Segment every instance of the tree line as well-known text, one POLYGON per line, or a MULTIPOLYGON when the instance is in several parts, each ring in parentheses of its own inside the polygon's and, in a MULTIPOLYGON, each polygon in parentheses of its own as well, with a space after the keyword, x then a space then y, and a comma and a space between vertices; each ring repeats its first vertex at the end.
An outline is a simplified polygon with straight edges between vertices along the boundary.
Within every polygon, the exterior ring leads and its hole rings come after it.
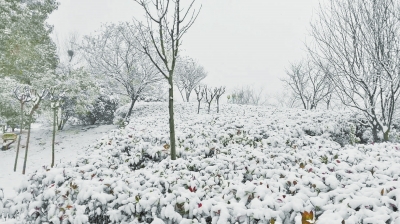
POLYGON ((372 128, 373 142, 379 141, 379 133, 383 134, 383 140, 388 141, 390 132, 393 127, 393 120, 397 113, 400 83, 400 2, 392 0, 375 1, 371 0, 331 0, 319 6, 317 18, 312 21, 310 33, 311 39, 306 45, 307 57, 300 62, 291 64, 287 71, 287 76, 284 81, 292 91, 292 97, 300 103, 304 109, 314 109, 318 106, 325 104, 326 108, 330 108, 333 102, 337 102, 345 107, 357 111, 363 115, 362 123, 372 128))
MULTIPOLYGON (((63 129, 66 123, 74 119, 87 124, 93 124, 97 122, 108 122, 120 104, 129 101, 130 105, 126 118, 127 121, 137 100, 165 100, 169 103, 171 158, 175 159, 174 103, 173 89, 176 84, 183 99, 188 101, 192 92, 207 75, 205 69, 194 60, 179 53, 183 36, 195 22, 201 8, 195 7, 195 1, 190 2, 172 1, 157 1, 153 3, 139 0, 136 1, 142 8, 147 20, 141 21, 135 19, 130 23, 106 24, 94 34, 83 37, 83 41, 78 41, 77 35, 71 35, 64 43, 55 43, 50 37, 53 28, 45 21, 49 15, 58 8, 57 0, 31 1, 6 0, 0 2, 0 7, 5 13, 0 13, 0 53, 0 122, 5 132, 5 125, 13 130, 18 127, 21 135, 24 128, 28 128, 23 173, 26 169, 31 124, 37 115, 47 110, 52 112, 53 121, 52 168, 54 164, 54 143, 56 131, 63 129)), ((16 170, 21 138, 19 138, 15 166, 16 170)))

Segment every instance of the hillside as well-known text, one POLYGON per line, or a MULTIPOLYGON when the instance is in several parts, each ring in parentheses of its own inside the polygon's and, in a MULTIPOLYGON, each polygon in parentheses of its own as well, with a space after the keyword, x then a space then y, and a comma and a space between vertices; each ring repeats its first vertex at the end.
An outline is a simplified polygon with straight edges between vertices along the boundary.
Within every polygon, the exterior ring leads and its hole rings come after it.
POLYGON ((44 167, 28 175, 29 180, 20 185, 18 195, 8 199, 0 194, 0 210, 10 223, 156 223, 314 223, 400 223, 399 209, 400 205, 400 145, 392 143, 349 145, 356 140, 354 126, 349 123, 354 117, 350 112, 312 111, 233 105, 223 105, 220 114, 196 114, 196 104, 178 104, 175 111, 178 151, 178 159, 172 162, 168 156, 168 123, 167 104, 154 103, 135 106, 130 124, 123 129, 115 129, 85 149, 84 154, 67 163, 60 164, 55 168, 44 167))

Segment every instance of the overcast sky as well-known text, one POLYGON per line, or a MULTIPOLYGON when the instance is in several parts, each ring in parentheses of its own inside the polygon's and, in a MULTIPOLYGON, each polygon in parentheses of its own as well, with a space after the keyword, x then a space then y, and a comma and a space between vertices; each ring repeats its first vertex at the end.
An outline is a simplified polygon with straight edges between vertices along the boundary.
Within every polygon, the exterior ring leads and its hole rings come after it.
MULTIPOLYGON (((202 10, 196 22, 183 39, 183 54, 192 57, 205 67, 208 72, 208 77, 203 81, 207 84, 217 86, 225 85, 230 89, 244 85, 252 85, 265 88, 265 92, 273 93, 281 90, 282 86, 280 79, 285 76, 285 69, 291 61, 298 61, 305 55, 304 44, 308 34, 309 24, 318 6, 318 0, 196 0, 202 4, 202 10)), ((140 7, 132 0, 59 0, 61 6, 49 17, 49 23, 53 25, 60 39, 64 38, 70 33, 75 32, 82 36, 99 29, 102 23, 125 21, 131 21, 132 17, 144 15, 140 7)))

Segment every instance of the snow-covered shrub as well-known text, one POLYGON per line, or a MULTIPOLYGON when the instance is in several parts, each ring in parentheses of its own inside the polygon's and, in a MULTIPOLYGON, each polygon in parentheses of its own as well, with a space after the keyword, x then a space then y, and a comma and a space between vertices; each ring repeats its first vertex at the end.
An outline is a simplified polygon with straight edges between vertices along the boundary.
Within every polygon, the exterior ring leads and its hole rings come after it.
POLYGON ((94 105, 89 105, 86 107, 86 111, 77 114, 77 118, 84 124, 87 124, 92 125, 96 123, 112 124, 114 117, 114 112, 117 110, 119 101, 118 99, 111 96, 102 95, 97 98, 93 104, 94 105))
POLYGON ((52 169, 44 168, 31 174, 29 182, 21 184, 18 196, 4 203, 3 211, 8 216, 20 221, 42 223, 48 222, 57 223, 240 223, 279 223, 283 224, 300 223, 306 216, 319 223, 399 223, 400 189, 398 183, 400 176, 400 152, 398 146, 388 143, 358 146, 347 145, 343 147, 330 139, 336 125, 332 117, 345 115, 328 114, 318 123, 318 112, 310 111, 283 110, 272 112, 272 110, 246 106, 246 114, 238 105, 224 105, 219 115, 185 113, 182 111, 195 111, 195 105, 185 104, 189 109, 178 104, 176 109, 177 143, 178 159, 174 161, 169 160, 168 115, 166 104, 137 105, 134 109, 131 122, 123 129, 112 131, 87 150, 86 154, 73 163, 60 165, 52 169), (310 136, 304 132, 304 127, 310 125, 316 136, 310 136))

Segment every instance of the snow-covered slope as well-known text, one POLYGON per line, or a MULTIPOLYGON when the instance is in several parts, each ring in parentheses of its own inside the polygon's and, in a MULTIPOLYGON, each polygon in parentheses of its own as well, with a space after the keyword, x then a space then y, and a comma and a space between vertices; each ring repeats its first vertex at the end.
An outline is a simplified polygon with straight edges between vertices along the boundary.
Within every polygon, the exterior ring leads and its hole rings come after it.
POLYGON ((224 105, 220 114, 195 114, 195 104, 176 104, 176 122, 178 159, 172 162, 169 158, 167 104, 149 104, 136 107, 130 123, 126 128, 113 131, 87 148, 86 154, 69 163, 65 163, 52 169, 45 167, 30 175, 28 181, 21 185, 18 195, 10 200, 3 199, 3 212, 13 218, 10 222, 43 222, 99 223, 103 221, 110 223, 313 223, 400 223, 399 207, 400 203, 400 147, 396 144, 341 145, 334 141, 351 141, 351 126, 346 122, 352 117, 350 113, 321 111, 287 110, 235 105, 224 105))

